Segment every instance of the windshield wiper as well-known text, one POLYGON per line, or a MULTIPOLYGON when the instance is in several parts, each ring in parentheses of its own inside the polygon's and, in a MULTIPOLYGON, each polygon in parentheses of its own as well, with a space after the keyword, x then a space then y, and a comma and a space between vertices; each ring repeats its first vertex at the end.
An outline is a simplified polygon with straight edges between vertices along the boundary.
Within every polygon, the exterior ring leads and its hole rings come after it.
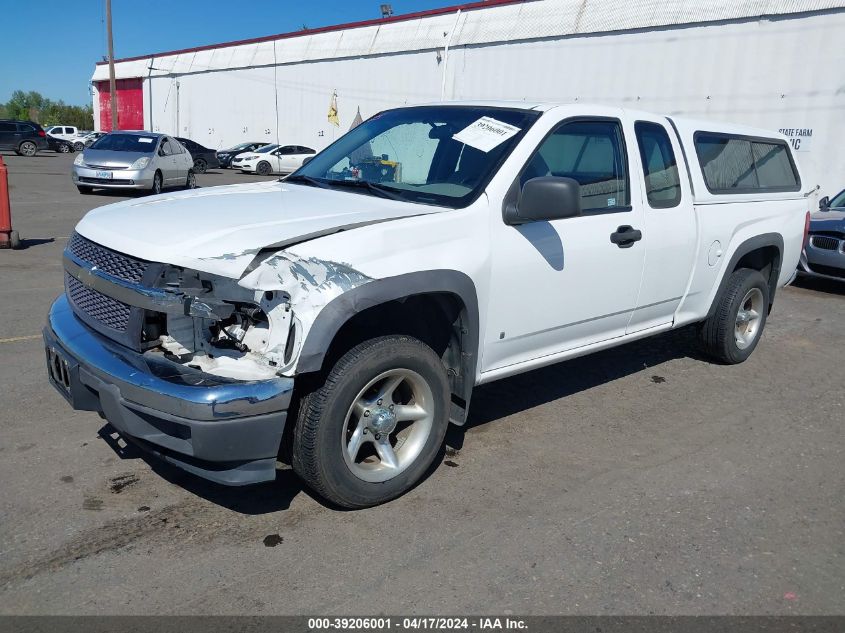
POLYGON ((289 182, 300 183, 321 188, 327 189, 331 188, 330 184, 326 181, 303 175, 297 175, 279 179, 280 182, 289 182))
POLYGON ((401 201, 408 201, 405 197, 398 193, 392 188, 368 181, 364 180, 332 180, 327 182, 333 186, 340 187, 364 189, 380 197, 401 201))

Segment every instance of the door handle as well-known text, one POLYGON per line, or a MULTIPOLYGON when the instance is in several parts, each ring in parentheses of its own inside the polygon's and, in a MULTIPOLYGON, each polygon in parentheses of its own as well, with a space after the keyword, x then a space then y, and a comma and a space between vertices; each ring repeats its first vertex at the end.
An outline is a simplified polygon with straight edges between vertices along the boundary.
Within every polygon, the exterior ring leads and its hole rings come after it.
POLYGON ((615 232, 610 235, 610 241, 615 244, 620 248, 630 248, 637 241, 642 240, 642 232, 628 225, 618 226, 616 233, 615 232))

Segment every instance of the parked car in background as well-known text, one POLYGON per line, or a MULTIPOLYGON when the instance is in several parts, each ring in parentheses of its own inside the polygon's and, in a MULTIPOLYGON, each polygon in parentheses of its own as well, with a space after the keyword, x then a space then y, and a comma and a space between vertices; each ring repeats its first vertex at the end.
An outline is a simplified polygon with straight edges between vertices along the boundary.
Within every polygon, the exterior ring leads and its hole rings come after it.
POLYGON ((0 150, 12 150, 22 156, 34 156, 38 150, 48 149, 49 145, 46 132, 37 122, 0 119, 0 150))
POLYGON ((59 153, 69 153, 75 151, 75 147, 73 142, 48 135, 47 134, 48 148, 49 149, 59 153))
POLYGON ((97 140, 108 133, 106 132, 91 132, 86 135, 81 139, 85 147, 89 146, 97 140))
POLYGON ((168 136, 156 133, 121 131, 110 133, 102 137, 76 157, 73 167, 72 179, 80 193, 87 194, 95 188, 148 190, 155 194, 160 193, 164 187, 182 186, 190 189, 196 187, 192 155, 179 143, 168 136))
POLYGON ((220 150, 217 153, 217 157, 221 168, 229 168, 233 159, 241 153, 253 151, 270 144, 266 142, 245 142, 228 149, 220 150))
POLYGON ((705 352, 723 364, 742 363, 756 350, 778 290, 794 276, 810 215, 793 151, 786 137, 766 130, 600 106, 486 102, 409 107, 385 111, 354 128, 285 180, 115 204, 93 210, 79 222, 64 251, 65 293, 52 305, 44 335, 50 381, 74 409, 101 412, 121 435, 172 464, 221 484, 242 485, 277 479, 277 458, 287 459, 310 488, 336 504, 354 509, 382 503, 410 490, 439 459, 448 423, 465 424, 475 386, 696 323, 705 352))
POLYGON ((824 197, 820 202, 819 210, 811 215, 809 233, 799 264, 798 271, 800 275, 845 281, 845 189, 832 198, 824 197))
POLYGON ((193 158, 194 162, 193 166, 195 173, 205 173, 208 168, 215 168, 219 167, 219 162, 215 151, 201 145, 190 139, 179 137, 175 137, 190 153, 193 158))
POLYGON ((272 174, 288 174, 300 168, 306 159, 316 155, 316 150, 304 146, 292 145, 281 146, 273 144, 260 148, 254 152, 241 154, 232 161, 232 167, 240 170, 245 173, 256 173, 264 176, 272 174))
POLYGON ((56 125, 54 126, 50 126, 45 130, 47 134, 55 137, 73 142, 80 138, 79 130, 74 126, 56 125))

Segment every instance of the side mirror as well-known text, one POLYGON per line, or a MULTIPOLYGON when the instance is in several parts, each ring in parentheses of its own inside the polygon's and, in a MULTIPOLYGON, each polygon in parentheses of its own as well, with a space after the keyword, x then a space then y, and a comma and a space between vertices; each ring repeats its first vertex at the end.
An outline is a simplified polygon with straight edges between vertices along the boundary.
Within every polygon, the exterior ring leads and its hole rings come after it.
POLYGON ((580 184, 572 178, 551 176, 532 178, 526 182, 523 187, 517 203, 510 203, 505 206, 504 215, 504 222, 509 225, 518 225, 530 222, 561 219, 580 216, 581 212, 580 184))
POLYGON ((819 202, 819 208, 820 210, 824 210, 828 209, 830 205, 830 201, 829 196, 824 196, 826 197, 821 198, 819 202))

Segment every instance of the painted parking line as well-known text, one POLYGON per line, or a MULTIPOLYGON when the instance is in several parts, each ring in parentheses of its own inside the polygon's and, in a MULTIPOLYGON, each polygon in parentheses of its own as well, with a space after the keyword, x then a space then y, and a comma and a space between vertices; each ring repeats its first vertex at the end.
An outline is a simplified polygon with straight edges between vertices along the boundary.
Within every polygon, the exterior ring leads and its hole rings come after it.
POLYGON ((34 335, 22 336, 16 337, 4 338, 0 339, 0 344, 6 343, 10 343, 29 340, 33 340, 42 338, 42 334, 38 334, 34 335))

